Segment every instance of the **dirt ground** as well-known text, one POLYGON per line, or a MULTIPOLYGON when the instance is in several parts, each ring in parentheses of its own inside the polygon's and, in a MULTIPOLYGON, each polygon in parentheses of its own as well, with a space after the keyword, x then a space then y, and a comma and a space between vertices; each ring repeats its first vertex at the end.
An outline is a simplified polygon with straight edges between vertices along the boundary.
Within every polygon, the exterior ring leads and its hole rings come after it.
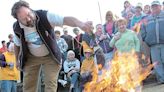
POLYGON ((162 85, 158 85, 155 83, 151 83, 153 84, 144 85, 143 90, 142 92, 164 92, 164 84, 162 85))
POLYGON ((144 84, 142 92, 164 92, 164 84, 159 84, 161 85, 157 84, 157 82, 155 76, 156 75, 151 75, 143 82, 144 84))

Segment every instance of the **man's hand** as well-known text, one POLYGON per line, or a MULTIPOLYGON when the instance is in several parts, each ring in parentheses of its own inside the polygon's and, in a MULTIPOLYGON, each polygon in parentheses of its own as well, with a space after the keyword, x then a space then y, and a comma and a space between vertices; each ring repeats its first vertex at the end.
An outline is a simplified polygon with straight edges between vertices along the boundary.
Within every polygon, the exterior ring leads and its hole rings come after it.
POLYGON ((80 23, 82 24, 78 27, 81 29, 86 32, 90 34, 91 32, 92 34, 93 29, 94 29, 92 21, 88 21, 84 23, 80 23))
POLYGON ((93 29, 94 28, 91 21, 88 21, 84 23, 83 22, 79 20, 74 17, 71 17, 67 16, 69 17, 64 17, 64 20, 63 25, 65 25, 73 27, 78 27, 82 30, 88 33, 92 33, 91 32, 93 29))
POLYGON ((21 69, 20 66, 20 62, 18 61, 16 61, 16 67, 19 71, 21 69))

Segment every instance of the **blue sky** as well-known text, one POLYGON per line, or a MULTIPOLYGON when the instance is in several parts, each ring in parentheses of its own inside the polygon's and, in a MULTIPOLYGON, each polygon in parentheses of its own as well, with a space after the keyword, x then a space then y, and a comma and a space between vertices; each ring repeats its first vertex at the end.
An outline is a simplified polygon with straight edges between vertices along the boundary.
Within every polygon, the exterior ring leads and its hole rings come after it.
MULTIPOLYGON (((99 14, 98 1, 100 5, 100 6, 103 23, 104 23, 105 15, 106 11, 110 10, 115 14, 119 16, 120 16, 120 13, 123 9, 123 2, 126 0, 24 0, 28 2, 29 2, 31 7, 35 10, 40 9, 45 9, 63 16, 73 16, 84 22, 88 20, 89 20, 93 21, 94 25, 101 23, 99 14)), ((1 14, 0 21, 1 26, 0 29, 0 41, 4 39, 4 40, 8 41, 7 37, 9 33, 13 33, 12 26, 12 25, 15 20, 11 15, 11 8, 14 3, 15 2, 20 0, 1 0, 0 7, 1 14)), ((151 0, 129 0, 134 6, 138 3, 141 2, 143 5, 148 4, 149 4, 153 1, 151 0)), ((158 0, 161 2, 164 0, 158 0)), ((72 35, 72 32, 71 33, 72 35)))

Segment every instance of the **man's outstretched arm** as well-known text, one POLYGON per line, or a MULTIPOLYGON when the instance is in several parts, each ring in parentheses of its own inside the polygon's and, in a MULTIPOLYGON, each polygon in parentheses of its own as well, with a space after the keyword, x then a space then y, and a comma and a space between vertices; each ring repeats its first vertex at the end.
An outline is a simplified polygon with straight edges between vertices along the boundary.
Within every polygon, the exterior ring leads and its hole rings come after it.
POLYGON ((90 25, 91 21, 86 22, 84 23, 81 21, 73 17, 64 17, 64 20, 63 25, 65 25, 73 27, 78 27, 82 30, 86 32, 87 32, 91 31, 89 30, 92 29, 92 26, 90 25))

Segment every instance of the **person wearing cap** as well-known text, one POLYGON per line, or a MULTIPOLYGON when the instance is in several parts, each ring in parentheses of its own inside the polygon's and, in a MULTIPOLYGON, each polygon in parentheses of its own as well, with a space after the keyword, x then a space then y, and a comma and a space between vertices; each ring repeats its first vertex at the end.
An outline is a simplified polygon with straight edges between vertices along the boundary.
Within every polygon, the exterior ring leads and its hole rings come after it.
POLYGON ((85 58, 82 63, 80 73, 81 77, 80 81, 81 79, 80 86, 83 91, 82 92, 85 90, 85 91, 89 89, 84 88, 84 86, 89 85, 91 84, 88 82, 92 81, 96 81, 97 79, 98 72, 96 63, 95 63, 93 54, 93 50, 89 48, 88 49, 84 49, 84 54, 85 58))
POLYGON ((16 65, 16 61, 14 51, 14 43, 10 43, 7 47, 7 51, 0 55, 0 77, 1 85, 0 83, 1 88, 1 92, 17 92, 16 86, 17 80, 19 80, 20 75, 19 74, 19 70, 17 70, 16 65))
MULTIPOLYGON (((104 53, 102 49, 99 45, 96 40, 96 36, 95 33, 92 33, 89 34, 85 32, 85 33, 82 38, 82 41, 83 51, 86 49, 90 49, 94 52, 94 56, 97 64, 100 65, 101 65, 101 69, 104 68, 105 64, 105 58, 104 53)), ((93 28, 91 29, 92 31, 93 32, 93 28)))
POLYGON ((146 23, 143 24, 142 27, 141 35, 144 42, 146 42, 146 43, 150 48, 152 62, 156 64, 154 68, 156 76, 157 79, 159 84, 164 83, 164 25, 163 27, 164 23, 164 11, 162 11, 160 2, 156 0, 151 3, 152 14, 147 17, 146 18, 146 23))
POLYGON ((144 15, 143 16, 142 7, 142 3, 138 3, 136 7, 135 8, 135 13, 131 21, 131 25, 130 25, 133 31, 134 29, 135 31, 135 24, 136 26, 138 22, 139 23, 142 19, 144 15))

